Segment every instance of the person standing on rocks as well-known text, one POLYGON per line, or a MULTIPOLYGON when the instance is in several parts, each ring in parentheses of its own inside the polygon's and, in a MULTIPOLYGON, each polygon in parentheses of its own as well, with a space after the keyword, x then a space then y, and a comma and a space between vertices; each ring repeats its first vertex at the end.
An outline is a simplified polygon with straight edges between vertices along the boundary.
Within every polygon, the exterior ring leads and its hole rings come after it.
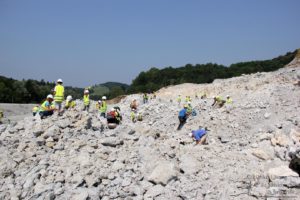
POLYGON ((88 113, 90 104, 89 94, 89 90, 85 89, 84 92, 83 100, 84 104, 84 108, 83 111, 85 111, 85 109, 88 113))
POLYGON ((147 93, 144 93, 143 96, 143 102, 144 104, 148 103, 148 100, 149 98, 147 93))
POLYGON ((58 114, 61 115, 62 113, 62 103, 64 100, 64 86, 62 85, 63 83, 62 79, 58 79, 57 82, 57 83, 54 89, 54 98, 55 106, 58 111, 58 114))
POLYGON ((207 133, 207 128, 201 128, 197 130, 193 130, 193 131, 189 133, 189 136, 193 138, 196 142, 196 144, 204 144, 206 143, 207 133))
POLYGON ((192 113, 193 109, 192 104, 191 106, 191 102, 188 102, 187 105, 187 115, 190 115, 192 113))
POLYGON ((186 122, 188 116, 187 111, 187 107, 189 106, 185 105, 184 104, 184 108, 181 110, 180 111, 178 116, 179 122, 180 122, 178 127, 177 130, 180 130, 186 122))
POLYGON ((107 100, 106 96, 103 96, 102 99, 102 103, 100 109, 100 116, 104 117, 105 119, 106 117, 106 113, 107 109, 106 98, 107 100))
POLYGON ((182 104, 181 103, 181 99, 182 101, 181 96, 182 95, 178 95, 177 100, 178 105, 182 104))
POLYGON ((52 103, 54 98, 53 99, 53 95, 49 94, 47 97, 47 99, 42 103, 40 107, 39 114, 41 116, 41 120, 42 119, 48 116, 51 116, 56 108, 51 106, 52 103))

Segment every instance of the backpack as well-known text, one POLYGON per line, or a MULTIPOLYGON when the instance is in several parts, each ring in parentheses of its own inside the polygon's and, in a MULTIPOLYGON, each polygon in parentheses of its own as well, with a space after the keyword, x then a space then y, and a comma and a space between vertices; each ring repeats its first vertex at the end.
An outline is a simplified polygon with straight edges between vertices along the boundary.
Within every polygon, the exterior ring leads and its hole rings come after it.
POLYGON ((114 119, 115 117, 115 113, 116 112, 112 111, 108 113, 107 114, 107 119, 114 119))

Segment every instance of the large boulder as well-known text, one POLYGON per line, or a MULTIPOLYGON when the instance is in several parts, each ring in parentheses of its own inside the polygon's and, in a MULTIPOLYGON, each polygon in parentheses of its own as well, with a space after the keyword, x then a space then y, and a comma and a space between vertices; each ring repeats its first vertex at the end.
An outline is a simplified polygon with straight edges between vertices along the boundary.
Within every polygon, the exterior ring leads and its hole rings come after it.
POLYGON ((270 180, 274 180, 278 178, 287 177, 298 177, 299 175, 295 172, 291 170, 288 166, 284 165, 281 166, 269 169, 268 174, 268 176, 270 180))
POLYGON ((148 178, 149 181, 154 183, 157 184, 167 185, 168 182, 174 179, 177 179, 178 173, 178 168, 174 165, 176 164, 166 161, 162 161, 156 166, 148 178))
POLYGON ((263 160, 268 160, 272 158, 270 155, 263 150, 261 149, 254 149, 252 152, 252 154, 258 158, 262 159, 263 160))
POLYGON ((201 170, 201 163, 193 156, 189 154, 184 154, 184 155, 180 157, 180 163, 179 165, 180 169, 185 173, 183 174, 187 174, 191 175, 196 173, 201 170))
POLYGON ((124 142, 118 137, 108 137, 103 139, 99 142, 104 146, 106 146, 115 147, 119 145, 123 145, 124 142))

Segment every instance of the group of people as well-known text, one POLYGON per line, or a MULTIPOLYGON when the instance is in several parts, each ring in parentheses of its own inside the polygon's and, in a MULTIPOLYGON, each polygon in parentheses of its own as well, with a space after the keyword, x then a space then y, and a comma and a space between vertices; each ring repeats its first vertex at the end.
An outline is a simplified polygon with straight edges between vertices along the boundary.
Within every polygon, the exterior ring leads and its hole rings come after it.
MULTIPOLYGON (((75 107, 76 103, 73 99, 71 95, 67 96, 64 107, 62 104, 64 100, 65 92, 62 79, 58 79, 55 87, 52 91, 52 94, 47 95, 46 99, 41 105, 37 105, 33 107, 32 111, 34 117, 38 112, 42 119, 43 118, 44 118, 51 115, 56 111, 58 112, 58 115, 62 115, 62 114, 65 108, 67 110, 75 107)), ((101 116, 105 117, 106 115, 107 107, 106 100, 106 96, 102 96, 102 102, 100 99, 97 103, 98 108, 100 115, 101 116)), ((89 91, 87 88, 84 90, 83 99, 84 106, 83 109, 85 111, 89 111, 90 104, 89 91)))
MULTIPOLYGON (((62 104, 64 100, 64 88, 62 79, 58 79, 55 87, 52 91, 52 94, 47 95, 46 99, 41 105, 37 105, 33 107, 32 111, 34 117, 37 113, 38 114, 40 115, 41 119, 45 118, 48 116, 53 115, 54 111, 58 111, 58 115, 62 115, 62 114, 65 108, 67 110, 75 107, 76 103, 73 99, 71 95, 67 96, 64 107, 62 104)), ((119 107, 115 107, 110 110, 111 111, 107 113, 107 102, 106 104, 107 97, 103 95, 102 99, 97 101, 96 105, 96 109, 99 113, 100 117, 106 118, 108 124, 118 124, 121 122, 122 118, 119 107)), ((83 111, 89 111, 90 107, 90 103, 89 88, 85 88, 83 96, 83 111)))
MULTIPOLYGON (((136 99, 134 99, 130 104, 131 113, 130 114, 130 118, 133 123, 135 123, 137 121, 142 121, 143 119, 142 115, 139 111, 138 113, 138 103, 136 99)), ((143 96, 143 101, 145 102, 144 100, 145 94, 143 96)))
MULTIPOLYGON (((34 117, 38 112, 42 119, 53 114, 56 110, 60 116, 63 112, 63 108, 62 104, 64 100, 64 88, 62 79, 58 79, 55 87, 53 90, 53 94, 49 94, 44 102, 39 106, 35 106, 33 109, 33 113, 34 117)), ((99 111, 100 117, 106 118, 109 128, 115 128, 122 120, 122 118, 119 107, 113 107, 108 113, 107 110, 106 95, 96 102, 96 109, 99 111)), ((186 96, 184 105, 182 110, 180 110, 178 115, 179 123, 178 130, 180 130, 186 122, 188 117, 195 114, 191 102, 192 100, 190 96, 186 96)), ((192 131, 189 136, 194 138, 197 144, 204 144, 206 141, 207 128, 202 128, 202 127, 197 130, 192 131)), ((136 99, 131 102, 130 107, 131 111, 130 116, 132 122, 142 121, 142 117, 141 113, 137 112, 138 108, 138 103, 136 99)), ((214 101, 212 105, 214 108, 215 106, 222 107, 225 103, 232 104, 232 100, 228 94, 225 101, 219 96, 212 97, 214 101)), ((89 89, 85 88, 83 96, 83 105, 84 103, 83 111, 89 111, 90 106, 89 89)), ((64 108, 67 109, 73 108, 77 105, 70 95, 66 99, 64 108)), ((146 92, 143 95, 143 103, 147 103, 149 98, 146 92)), ((180 105, 181 101, 181 95, 178 95, 177 101, 180 105)), ((202 98, 206 98, 206 93, 200 97, 202 98)), ((2 117, 2 113, 0 113, 0 118, 2 117)))
MULTIPOLYGON (((56 111, 57 111, 59 115, 62 115, 63 113, 63 106, 62 104, 64 100, 64 93, 65 89, 64 88, 62 79, 58 79, 55 87, 52 91, 52 94, 47 95, 46 99, 40 106, 38 105, 34 106, 32 110, 34 117, 38 112, 42 119, 53 114, 55 110, 56 111)), ((66 109, 73 108, 74 108, 76 104, 73 100, 71 95, 70 95, 68 96, 67 96, 64 108, 66 109)))
MULTIPOLYGON (((179 123, 177 130, 180 130, 186 122, 188 117, 194 112, 195 112, 192 107, 191 103, 191 99, 190 96, 186 96, 186 104, 184 104, 183 109, 180 110, 178 115, 179 123)), ((189 132, 189 136, 194 138, 196 140, 196 144, 204 144, 206 141, 207 128, 202 128, 202 127, 197 130, 193 131, 190 134, 189 132)), ((226 96, 226 100, 223 100, 222 97, 218 96, 214 96, 213 99, 214 101, 212 105, 210 105, 214 107, 218 106, 220 108, 226 104, 232 104, 233 102, 232 98, 228 95, 226 96)), ((180 106, 181 100, 181 95, 178 95, 177 100, 180 106)), ((201 99, 206 98, 206 94, 205 94, 201 96, 201 99)))

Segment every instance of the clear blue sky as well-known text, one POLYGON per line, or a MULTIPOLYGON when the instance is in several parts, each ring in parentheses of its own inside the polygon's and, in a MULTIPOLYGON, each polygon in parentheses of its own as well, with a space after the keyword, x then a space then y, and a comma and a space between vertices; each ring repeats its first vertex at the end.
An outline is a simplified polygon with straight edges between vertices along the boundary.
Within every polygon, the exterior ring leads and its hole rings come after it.
POLYGON ((115 81, 129 83, 142 71, 155 67, 161 68, 169 66, 178 67, 188 63, 195 64, 203 64, 209 62, 228 65, 236 62, 254 60, 269 59, 300 47, 300 0, 167 0, 44 0, 0 0, 0 75, 6 76, 18 79, 43 79, 47 81, 54 81, 59 78, 63 79, 65 85, 78 86, 82 87, 109 81, 115 81))

